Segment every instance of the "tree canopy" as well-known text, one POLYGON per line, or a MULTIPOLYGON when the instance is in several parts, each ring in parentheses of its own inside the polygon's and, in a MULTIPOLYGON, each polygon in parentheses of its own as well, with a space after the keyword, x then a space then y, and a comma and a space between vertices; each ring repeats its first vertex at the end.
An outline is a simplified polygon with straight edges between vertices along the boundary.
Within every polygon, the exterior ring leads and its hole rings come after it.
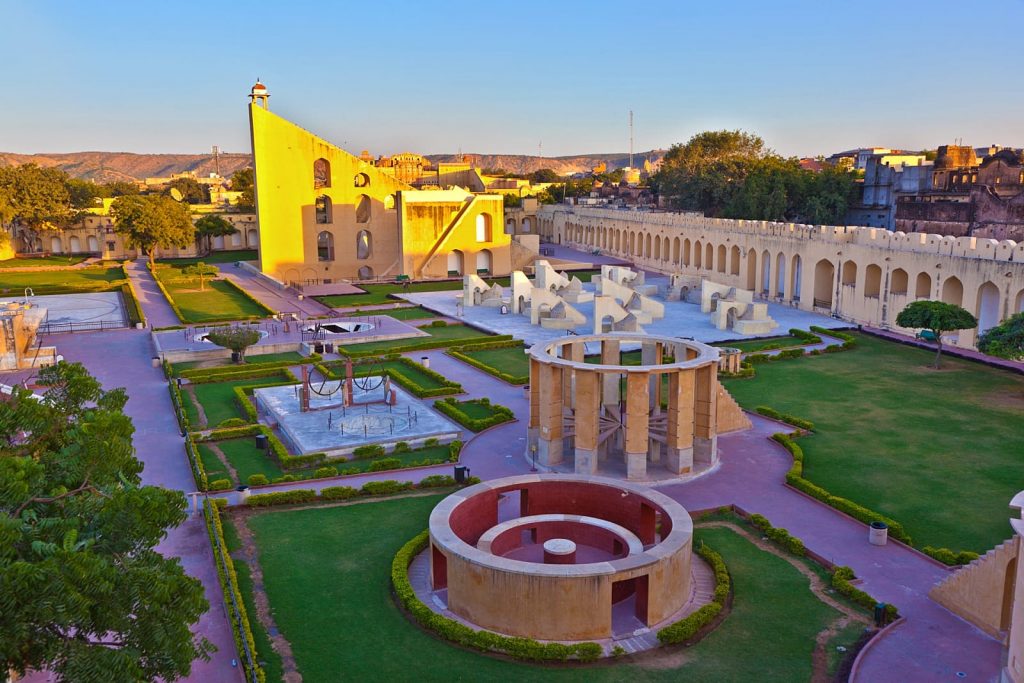
POLYGON ((939 368, 942 349, 942 333, 966 329, 972 329, 978 325, 977 319, 968 311, 957 305, 940 301, 928 300, 921 300, 910 303, 897 315, 896 322, 900 327, 912 329, 922 329, 930 331, 934 337, 937 349, 934 364, 934 368, 939 368))
POLYGON ((42 168, 33 163, 19 166, 0 168, 0 223, 13 224, 17 227, 38 231, 62 228, 77 218, 78 213, 74 208, 68 186, 69 179, 66 173, 56 168, 42 168))
POLYGON ((1024 311, 1009 317, 1000 324, 985 331, 980 337, 977 348, 984 353, 995 356, 1012 360, 1024 360, 1024 311))
POLYGON ((177 190, 181 195, 181 200, 189 204, 204 204, 210 202, 210 197, 208 188, 192 178, 186 177, 180 177, 175 179, 166 187, 165 194, 171 195, 171 190, 177 190))
POLYGON ((195 232, 188 206, 163 195, 130 195, 117 198, 111 206, 111 213, 114 218, 116 231, 125 236, 129 246, 141 248, 149 255, 150 263, 154 262, 155 256, 154 251, 155 247, 187 247, 195 237, 195 232))
POLYGON ((848 206, 856 197, 856 175, 844 169, 829 168, 817 173, 800 168, 798 159, 781 157, 768 148, 759 136, 737 130, 733 131, 708 131, 696 135, 684 144, 673 145, 665 156, 660 171, 651 178, 651 185, 673 208, 703 212, 708 216, 757 220, 800 221, 815 223, 842 223, 848 206))
POLYGON ((252 168, 244 168, 235 172, 231 178, 231 187, 233 191, 238 191, 242 193, 236 205, 240 211, 252 211, 255 207, 254 184, 254 172, 252 168))
POLYGON ((49 669, 62 681, 133 681, 170 680, 189 674, 193 660, 207 657, 214 647, 189 629, 209 607, 200 581, 186 575, 179 561, 163 557, 154 550, 167 531, 186 519, 183 493, 141 484, 142 463, 135 457, 132 441, 134 427, 123 411, 127 396, 123 389, 105 391, 81 364, 62 363, 39 371, 39 382, 45 389, 43 401, 35 400, 29 391, 16 387, 9 401, 0 402, 0 668, 22 674, 29 670, 49 669))
POLYGON ((533 183, 552 183, 561 181, 561 176, 551 168, 544 168, 531 173, 526 177, 533 183))
POLYGON ((207 340, 216 345, 229 349, 238 354, 237 360, 240 362, 244 356, 245 350, 259 341, 260 335, 258 330, 242 326, 232 326, 213 330, 206 335, 207 340))
POLYGON ((205 279, 209 277, 214 277, 220 272, 216 266, 202 262, 198 262, 185 268, 182 272, 186 275, 199 278, 200 284, 200 291, 205 290, 205 279))
POLYGON ((231 223, 219 215, 213 214, 209 214, 201 217, 194 224, 196 240, 202 245, 206 252, 212 251, 212 240, 214 237, 225 236, 237 233, 239 231, 231 223))

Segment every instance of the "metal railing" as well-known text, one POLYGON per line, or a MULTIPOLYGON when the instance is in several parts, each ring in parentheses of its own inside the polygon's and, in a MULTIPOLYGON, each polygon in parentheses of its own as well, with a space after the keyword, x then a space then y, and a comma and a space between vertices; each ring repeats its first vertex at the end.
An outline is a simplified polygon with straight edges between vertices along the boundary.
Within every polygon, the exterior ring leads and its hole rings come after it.
POLYGON ((120 329, 124 329, 130 326, 124 320, 118 321, 101 320, 97 321, 61 322, 47 322, 40 325, 37 331, 39 335, 111 330, 120 329))

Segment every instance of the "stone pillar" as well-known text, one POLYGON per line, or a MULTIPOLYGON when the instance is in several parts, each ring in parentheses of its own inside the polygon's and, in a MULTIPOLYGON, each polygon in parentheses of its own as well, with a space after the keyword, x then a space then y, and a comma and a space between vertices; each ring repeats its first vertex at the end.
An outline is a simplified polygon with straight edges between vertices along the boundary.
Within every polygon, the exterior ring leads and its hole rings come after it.
MULTIPOLYGON (((602 374, 602 405, 617 405, 620 400, 620 375, 615 373, 602 374)), ((610 365, 620 365, 620 341, 606 339, 601 342, 601 364, 610 365)))
MULTIPOLYGON (((660 364, 663 357, 663 349, 659 342, 642 344, 641 360, 642 364, 646 366, 660 364)), ((650 384, 649 394, 650 396, 650 407, 653 408, 660 406, 661 391, 661 379, 660 375, 651 375, 649 380, 650 384)))
POLYGON ((540 385, 538 399, 539 404, 538 462, 546 466, 551 466, 562 462, 563 456, 562 442, 563 404, 562 384, 563 372, 561 367, 550 365, 540 364, 540 385))
POLYGON ((695 430, 693 451, 695 464, 700 467, 708 467, 717 462, 717 411, 717 380, 715 364, 708 364, 695 370, 694 402, 695 406, 695 415, 694 424, 695 430))
POLYGON ((647 373, 628 373, 626 391, 625 456, 628 479, 646 479, 649 429, 649 378, 647 373))
POLYGON ((682 370, 669 375, 666 453, 666 468, 677 474, 692 472, 694 451, 693 447, 694 433, 694 390, 695 374, 693 370, 682 370))
POLYGON ((601 383, 600 374, 595 371, 576 371, 575 412, 575 463, 574 470, 576 474, 593 474, 597 472, 598 460, 599 417, 601 394, 601 383))
POLYGON ((537 447, 540 423, 540 375, 543 365, 530 356, 529 361, 529 401, 530 405, 529 420, 527 428, 527 457, 531 456, 533 449, 537 447))
POLYGON ((576 564, 576 543, 567 539, 555 538, 544 542, 543 547, 543 558, 544 564, 576 564))
MULTIPOLYGON (((1020 518, 1011 518, 1010 523, 1016 535, 1017 548, 1016 557, 1016 574, 1013 580, 1013 595, 1008 598, 1011 602, 1010 607, 1009 631, 1005 641, 1006 653, 1005 666, 1001 674, 1000 683, 1024 683, 1024 519, 1020 518)), ((1024 517, 1024 510, 1018 507, 1024 500, 1021 492, 1017 494, 1011 502, 1011 507, 1020 509, 1024 517)))

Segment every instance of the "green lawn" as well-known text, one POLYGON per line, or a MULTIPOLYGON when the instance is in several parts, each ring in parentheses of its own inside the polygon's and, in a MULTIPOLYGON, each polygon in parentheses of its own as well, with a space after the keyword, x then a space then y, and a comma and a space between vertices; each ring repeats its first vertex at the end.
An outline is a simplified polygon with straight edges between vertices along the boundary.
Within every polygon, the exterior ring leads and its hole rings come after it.
POLYGON ((340 507, 258 513, 247 519, 259 549, 259 559, 276 624, 290 641, 303 681, 392 680, 448 681, 461 678, 476 681, 724 681, 790 682, 810 679, 814 637, 839 614, 809 593, 807 579, 781 558, 764 552, 726 528, 699 530, 697 535, 723 555, 732 576, 735 596, 732 612, 716 631, 690 649, 669 648, 664 656, 639 664, 545 667, 497 659, 448 645, 408 622, 391 599, 389 573, 394 553, 410 538, 426 527, 429 512, 442 496, 395 499, 340 507))
POLYGON ((466 401, 457 401, 456 403, 460 410, 472 419, 485 419, 493 416, 496 412, 492 405, 485 405, 476 400, 468 400, 466 401))
POLYGON ((238 476, 236 484, 247 484, 250 476, 254 474, 264 474, 270 481, 285 474, 275 461, 264 452, 258 449, 255 444, 255 436, 240 438, 223 440, 216 442, 231 464, 235 469, 238 476))
MULTIPOLYGON (((289 379, 282 370, 280 374, 266 377, 242 379, 230 381, 204 383, 191 385, 194 389, 196 398, 202 406, 207 418, 207 422, 210 427, 214 427, 225 420, 231 418, 248 418, 238 406, 235 399, 234 387, 255 387, 272 385, 289 379)), ((198 426, 198 415, 192 402, 187 396, 183 396, 184 402, 189 420, 194 427, 198 426)))
MULTIPOLYGON (((464 339, 481 339, 492 335, 487 332, 465 325, 449 325, 438 327, 428 325, 418 328, 429 334, 437 344, 437 348, 445 347, 464 339)), ((428 341, 425 337, 417 337, 404 340, 389 340, 356 344, 338 344, 348 352, 354 354, 372 354, 377 353, 384 354, 389 353, 392 348, 407 343, 420 343, 428 341)))
POLYGON ((158 259, 157 264, 164 264, 180 268, 200 262, 211 264, 233 263, 240 261, 253 261, 258 259, 258 253, 256 249, 251 250, 217 251, 204 256, 191 258, 163 259, 158 259))
POLYGON ((343 314, 343 317, 361 317, 383 315, 391 317, 397 320, 415 320, 439 317, 439 314, 418 306, 390 309, 373 310, 361 311, 352 311, 343 314))
POLYGON ((183 269, 196 259, 179 259, 172 265, 159 262, 153 274, 158 278, 178 307, 184 323, 202 323, 267 317, 272 311, 245 295, 231 283, 225 280, 207 280, 201 290, 199 279, 186 275, 183 269))
MULTIPOLYGON (((376 372, 379 368, 385 371, 393 371, 401 374, 417 384, 422 388, 428 390, 439 389, 450 385, 439 381, 425 371, 418 365, 410 365, 394 360, 386 360, 377 365, 353 365, 353 371, 355 376, 365 375, 372 371, 376 372)), ((324 364, 338 377, 345 377, 345 362, 334 361, 324 364)))
POLYGON ((522 346, 501 348, 464 351, 464 355, 493 368, 502 373, 517 377, 529 375, 529 359, 522 346))
POLYGON ((220 479, 230 479, 230 476, 226 468, 216 454, 211 451, 207 443, 200 443, 196 444, 199 455, 207 475, 207 480, 210 482, 220 479))
POLYGON ((0 291, 12 290, 19 294, 27 287, 40 288, 66 288, 70 290, 80 289, 88 291, 101 291, 107 289, 113 289, 125 280, 124 272, 120 266, 114 267, 97 266, 86 268, 66 270, 27 272, 0 272, 0 291))
POLYGON ((763 338, 746 341, 729 341, 713 344, 717 347, 722 347, 737 348, 744 352, 753 352, 762 350, 766 348, 772 349, 784 348, 803 345, 807 343, 800 338, 789 335, 782 336, 763 338))
POLYGON ((805 453, 804 476, 832 492, 902 521, 917 546, 931 545, 984 552, 1009 536, 1007 502, 1024 487, 1024 377, 947 356, 940 371, 929 368, 934 353, 857 334, 858 347, 851 351, 758 365, 755 379, 724 381, 728 389, 746 409, 764 405, 814 421, 816 433, 798 440, 805 453))
POLYGON ((229 358, 198 361, 183 362, 172 364, 172 372, 176 375, 184 370, 199 368, 206 368, 234 366, 240 369, 247 365, 285 361, 294 361, 296 365, 309 361, 308 357, 296 352, 288 352, 253 355, 250 350, 250 355, 245 356, 243 364, 236 364, 229 358))
POLYGON ((0 260, 0 269, 32 267, 72 266, 84 261, 88 256, 83 255, 51 255, 42 257, 15 258, 4 260, 0 260))

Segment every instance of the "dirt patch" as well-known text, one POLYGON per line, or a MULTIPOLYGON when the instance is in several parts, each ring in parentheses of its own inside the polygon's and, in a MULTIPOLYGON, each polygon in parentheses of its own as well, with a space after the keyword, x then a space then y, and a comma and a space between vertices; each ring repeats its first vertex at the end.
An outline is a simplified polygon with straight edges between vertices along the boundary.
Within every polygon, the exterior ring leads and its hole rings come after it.
POLYGON ((1024 410, 1024 389, 1020 390, 1008 390, 990 393, 985 396, 984 400, 979 402, 984 405, 997 405, 1004 408, 1024 410))
POLYGON ((234 482, 240 483, 237 472, 223 452, 216 443, 212 441, 209 441, 204 444, 209 450, 215 454, 218 459, 225 468, 234 482))
POLYGON ((257 618, 267 634, 273 648, 282 658, 283 679, 284 683, 301 683, 302 677, 297 668, 290 643, 280 631, 274 621, 264 586, 264 580, 258 558, 258 551, 251 531, 246 524, 247 511, 240 511, 232 514, 231 520, 237 531, 241 545, 240 549, 232 554, 232 559, 248 564, 253 587, 253 601, 257 618))
POLYGON ((192 385, 188 384, 181 387, 183 391, 188 397, 195 408, 197 412, 200 423, 199 427, 204 428, 208 427, 208 420, 202 405, 195 395, 195 391, 192 385))

